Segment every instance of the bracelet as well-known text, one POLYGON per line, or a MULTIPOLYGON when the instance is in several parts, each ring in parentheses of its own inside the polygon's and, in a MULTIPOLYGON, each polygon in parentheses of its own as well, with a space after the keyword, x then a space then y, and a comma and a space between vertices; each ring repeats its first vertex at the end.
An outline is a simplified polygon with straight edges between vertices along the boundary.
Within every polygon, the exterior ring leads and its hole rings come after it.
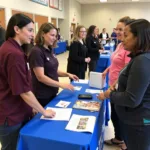
POLYGON ((105 94, 105 92, 103 92, 105 99, 108 98, 105 94))
POLYGON ((109 89, 111 92, 114 91, 114 89, 113 91, 110 87, 109 89))

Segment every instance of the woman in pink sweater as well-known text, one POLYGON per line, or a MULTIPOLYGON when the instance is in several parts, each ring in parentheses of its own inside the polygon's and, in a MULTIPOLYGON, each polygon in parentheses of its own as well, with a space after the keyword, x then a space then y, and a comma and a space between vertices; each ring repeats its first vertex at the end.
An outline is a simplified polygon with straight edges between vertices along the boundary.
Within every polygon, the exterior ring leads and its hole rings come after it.
MULTIPOLYGON (((122 42, 117 46, 117 47, 115 52, 112 54, 111 59, 111 63, 110 67, 107 68, 103 73, 103 77, 105 78, 108 72, 109 74, 109 86, 114 86, 118 78, 120 71, 127 65, 130 60, 130 58, 128 56, 129 52, 125 50, 123 45, 122 42)), ((126 147, 123 141, 123 138, 120 129, 119 119, 116 113, 114 106, 115 105, 111 103, 111 118, 114 128, 115 137, 109 140, 105 141, 105 144, 110 145, 116 145, 120 146, 122 150, 126 150, 126 147)), ((120 19, 117 25, 116 31, 117 37, 118 40, 123 41, 124 35, 124 30, 125 26, 131 19, 129 17, 125 17, 120 19)))

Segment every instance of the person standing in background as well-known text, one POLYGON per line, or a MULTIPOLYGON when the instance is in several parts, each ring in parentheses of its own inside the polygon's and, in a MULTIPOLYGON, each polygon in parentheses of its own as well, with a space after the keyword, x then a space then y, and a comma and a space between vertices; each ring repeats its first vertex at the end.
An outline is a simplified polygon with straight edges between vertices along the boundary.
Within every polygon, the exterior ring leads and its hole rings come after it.
POLYGON ((0 24, 0 48, 1 46, 5 41, 5 36, 6 32, 4 28, 1 26, 1 21, 0 24))
POLYGON ((89 63, 91 59, 89 58, 91 57, 87 57, 87 48, 85 43, 86 33, 86 28, 84 26, 80 25, 76 28, 75 33, 70 46, 69 56, 68 59, 67 72, 77 75, 79 79, 85 79, 85 73, 87 69, 87 63, 89 63))
POLYGON ((106 34, 106 28, 103 28, 102 33, 100 33, 99 37, 100 41, 103 46, 106 45, 107 41, 109 40, 109 36, 107 32, 106 34))
POLYGON ((61 39, 60 28, 57 29, 58 33, 58 37, 57 35, 58 39, 57 37, 58 41, 61 39))
POLYGON ((91 25, 88 30, 87 36, 86 39, 86 43, 88 50, 88 57, 92 58, 91 59, 91 61, 89 63, 89 72, 94 71, 96 70, 97 62, 100 56, 100 52, 102 52, 103 51, 101 47, 100 46, 99 40, 97 36, 97 31, 98 33, 97 26, 93 25, 91 25))
POLYGON ((117 37, 116 30, 117 29, 113 28, 113 31, 111 35, 111 40, 114 41, 115 45, 115 48, 113 49, 116 49, 117 43, 117 37))

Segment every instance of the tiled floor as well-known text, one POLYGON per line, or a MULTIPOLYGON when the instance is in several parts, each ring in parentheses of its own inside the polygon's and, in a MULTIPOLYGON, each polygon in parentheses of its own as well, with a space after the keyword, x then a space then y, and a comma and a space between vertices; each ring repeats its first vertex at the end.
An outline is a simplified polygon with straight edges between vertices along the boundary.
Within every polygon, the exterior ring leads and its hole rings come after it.
MULTIPOLYGON (((65 52, 65 53, 58 55, 57 56, 59 63, 59 70, 64 71, 66 71, 67 61, 68 56, 68 52, 65 52)), ((113 132, 113 127, 111 122, 109 122, 109 126, 107 128, 106 126, 105 133, 105 139, 109 139, 112 138, 114 133, 113 132)), ((119 150, 117 147, 105 146, 104 145, 104 150, 119 150)), ((60 78, 60 82, 65 82, 69 83, 69 79, 67 78, 60 78)), ((1 146, 0 144, 0 148, 1 150, 1 146)), ((87 79, 87 74, 86 77, 87 79)), ((60 90, 61 92, 61 89, 60 90)))

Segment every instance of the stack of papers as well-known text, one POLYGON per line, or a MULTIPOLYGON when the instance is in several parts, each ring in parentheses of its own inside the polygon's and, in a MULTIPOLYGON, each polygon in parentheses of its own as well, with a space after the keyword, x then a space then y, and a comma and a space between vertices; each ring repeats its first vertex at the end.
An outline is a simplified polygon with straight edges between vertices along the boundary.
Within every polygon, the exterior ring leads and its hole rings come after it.
POLYGON ((94 128, 96 119, 96 117, 92 116, 85 116, 73 114, 67 126, 66 125, 66 130, 68 130, 80 132, 88 132, 93 133, 94 128))
POLYGON ((87 84, 88 84, 88 82, 90 81, 86 80, 79 79, 79 81, 74 81, 74 83, 87 84))
POLYGON ((72 108, 57 108, 47 107, 47 111, 49 109, 51 109, 56 112, 56 114, 54 118, 47 118, 42 115, 41 118, 41 119, 48 120, 55 120, 64 121, 68 121, 70 118, 72 112, 72 108))
POLYGON ((98 93, 98 94, 103 92, 103 90, 96 90, 90 89, 86 89, 86 91, 84 92, 94 94, 98 93))

